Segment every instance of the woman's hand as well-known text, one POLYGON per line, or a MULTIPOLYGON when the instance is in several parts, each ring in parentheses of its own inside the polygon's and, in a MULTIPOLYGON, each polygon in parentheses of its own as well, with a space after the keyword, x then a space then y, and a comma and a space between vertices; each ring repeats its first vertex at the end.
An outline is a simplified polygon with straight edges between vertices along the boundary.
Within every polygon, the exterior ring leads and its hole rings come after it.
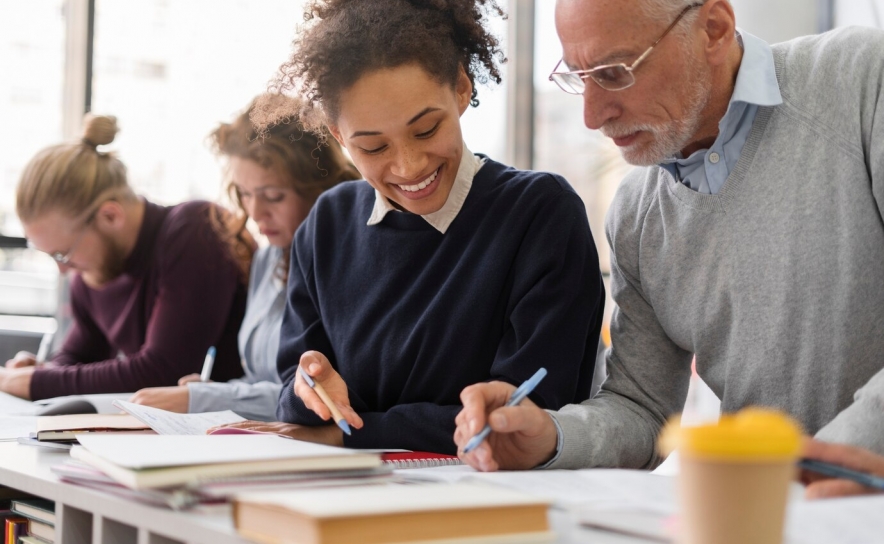
POLYGON ((241 429, 261 433, 273 434, 304 441, 342 447, 343 443, 343 432, 336 425, 326 425, 315 427, 311 427, 279 422, 244 421, 235 423, 213 427, 208 430, 206 434, 211 434, 218 429, 229 428, 241 429))
POLYGON ((14 357, 13 359, 9 360, 5 363, 5 367, 11 369, 22 368, 36 365, 36 356, 30 352, 24 351, 19 351, 14 357))
MULTIPOLYGON (((179 386, 183 386, 191 382, 201 382, 201 378, 200 374, 193 373, 182 377, 179 379, 178 384, 179 386)), ((212 381, 210 379, 207 383, 212 381)))
MULTIPOLYGON (((868 473, 878 476, 884 476, 884 457, 867 450, 850 446, 823 442, 807 438, 804 443, 803 458, 822 461, 838 465, 846 468, 868 473)), ((828 477, 811 471, 803 470, 799 478, 807 485, 805 493, 808 499, 830 498, 881 492, 852 481, 828 477)))
MULTIPOLYGON (((362 428, 363 422, 361 418, 352 408, 349 401, 347 386, 338 372, 334 369, 329 361, 322 353, 315 351, 307 351, 301 357, 299 366, 316 382, 321 385, 340 411, 349 425, 357 429, 362 428)), ((332 415, 329 409, 312 388, 306 382, 300 372, 295 371, 294 392, 304 402, 305 406, 311 410, 325 421, 331 420, 332 415)))
POLYGON ((173 412, 184 413, 188 413, 189 403, 189 392, 187 386, 173 386, 171 387, 158 387, 141 389, 134 394, 128 401, 132 403, 149 406, 173 412))

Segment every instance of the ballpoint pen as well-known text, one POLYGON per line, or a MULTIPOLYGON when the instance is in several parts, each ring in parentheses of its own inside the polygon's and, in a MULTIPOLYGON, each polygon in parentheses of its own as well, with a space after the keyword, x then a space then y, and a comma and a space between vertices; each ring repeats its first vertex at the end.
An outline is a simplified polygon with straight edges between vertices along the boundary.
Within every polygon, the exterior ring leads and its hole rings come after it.
POLYGON ((884 490, 884 477, 880 477, 819 460, 807 459, 801 459, 798 463, 799 468, 835 478, 849 480, 865 486, 880 490, 884 490))
POLYGON ((352 434, 349 425, 335 404, 324 389, 321 384, 318 383, 311 377, 299 366, 298 371, 309 387, 313 389, 330 411, 335 422, 347 436, 352 434))
MULTIPOLYGON (((519 386, 512 394, 504 406, 510 407, 517 405, 528 396, 547 374, 546 368, 540 367, 534 375, 519 386)), ((490 425, 486 424, 482 430, 470 439, 462 452, 468 453, 480 445, 485 440, 492 430, 490 425)))
POLYGON ((42 337, 35 358, 36 364, 40 365, 41 364, 45 363, 50 353, 54 333, 45 333, 42 337))
POLYGON ((210 378, 213 367, 216 354, 216 348, 213 346, 208 349, 201 372, 200 377, 200 382, 208 382, 210 378))

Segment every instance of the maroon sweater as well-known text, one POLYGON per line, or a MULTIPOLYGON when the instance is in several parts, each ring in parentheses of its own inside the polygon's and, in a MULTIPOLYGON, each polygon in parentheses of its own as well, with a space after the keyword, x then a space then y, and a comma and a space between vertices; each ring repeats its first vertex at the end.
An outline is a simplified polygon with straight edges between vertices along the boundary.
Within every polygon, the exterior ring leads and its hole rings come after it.
POLYGON ((146 202, 144 217, 135 247, 126 261, 122 274, 99 289, 89 288, 78 274, 71 281, 71 307, 73 323, 61 350, 53 359, 53 364, 36 368, 29 391, 33 400, 72 394, 131 392, 146 387, 175 385, 181 376, 200 371, 207 349, 216 345, 217 355, 212 375, 214 381, 225 381, 242 375, 237 346, 237 334, 245 310, 246 288, 228 251, 216 235, 208 218, 209 203, 197 201, 166 208, 146 202))

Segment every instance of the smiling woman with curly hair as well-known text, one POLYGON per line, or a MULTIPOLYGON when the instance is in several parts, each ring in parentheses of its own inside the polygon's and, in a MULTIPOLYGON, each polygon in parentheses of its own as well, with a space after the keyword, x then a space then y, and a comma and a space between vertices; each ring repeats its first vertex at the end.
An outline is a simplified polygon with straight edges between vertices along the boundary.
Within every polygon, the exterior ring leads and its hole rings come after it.
MULTIPOLYGON (((478 106, 476 83, 500 82, 499 64, 503 59, 498 40, 487 31, 488 15, 503 14, 492 0, 331 0, 310 2, 290 59, 284 64, 274 90, 302 96, 298 117, 313 131, 327 130, 349 153, 366 181, 344 183, 323 194, 294 239, 277 367, 284 384, 277 411, 281 423, 240 425, 303 439, 360 448, 396 448, 455 454, 453 434, 461 389, 473 383, 492 379, 520 383, 544 365, 550 373, 531 398, 550 410, 588 397, 604 302, 604 290, 583 203, 563 178, 552 174, 517 170, 472 152, 464 145, 459 118, 470 105, 478 106), (322 384, 354 430, 351 436, 329 422, 330 412, 296 370, 300 367, 322 384)), ((251 116, 256 123, 280 113, 266 103, 251 116)))

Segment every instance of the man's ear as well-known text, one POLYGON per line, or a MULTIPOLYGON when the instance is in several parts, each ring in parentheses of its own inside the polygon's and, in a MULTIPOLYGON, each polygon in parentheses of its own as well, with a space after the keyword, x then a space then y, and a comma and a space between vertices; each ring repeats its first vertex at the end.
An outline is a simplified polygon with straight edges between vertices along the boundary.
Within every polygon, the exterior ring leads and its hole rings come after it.
POLYGON ((728 1, 722 0, 710 0, 701 8, 700 21, 706 38, 705 53, 710 66, 717 66, 725 63, 730 52, 732 44, 735 39, 735 16, 732 7, 728 1))
POLYGON ((125 224, 127 214, 122 204, 115 200, 110 200, 101 204, 95 213, 95 223, 100 229, 113 230, 119 230, 125 224))

